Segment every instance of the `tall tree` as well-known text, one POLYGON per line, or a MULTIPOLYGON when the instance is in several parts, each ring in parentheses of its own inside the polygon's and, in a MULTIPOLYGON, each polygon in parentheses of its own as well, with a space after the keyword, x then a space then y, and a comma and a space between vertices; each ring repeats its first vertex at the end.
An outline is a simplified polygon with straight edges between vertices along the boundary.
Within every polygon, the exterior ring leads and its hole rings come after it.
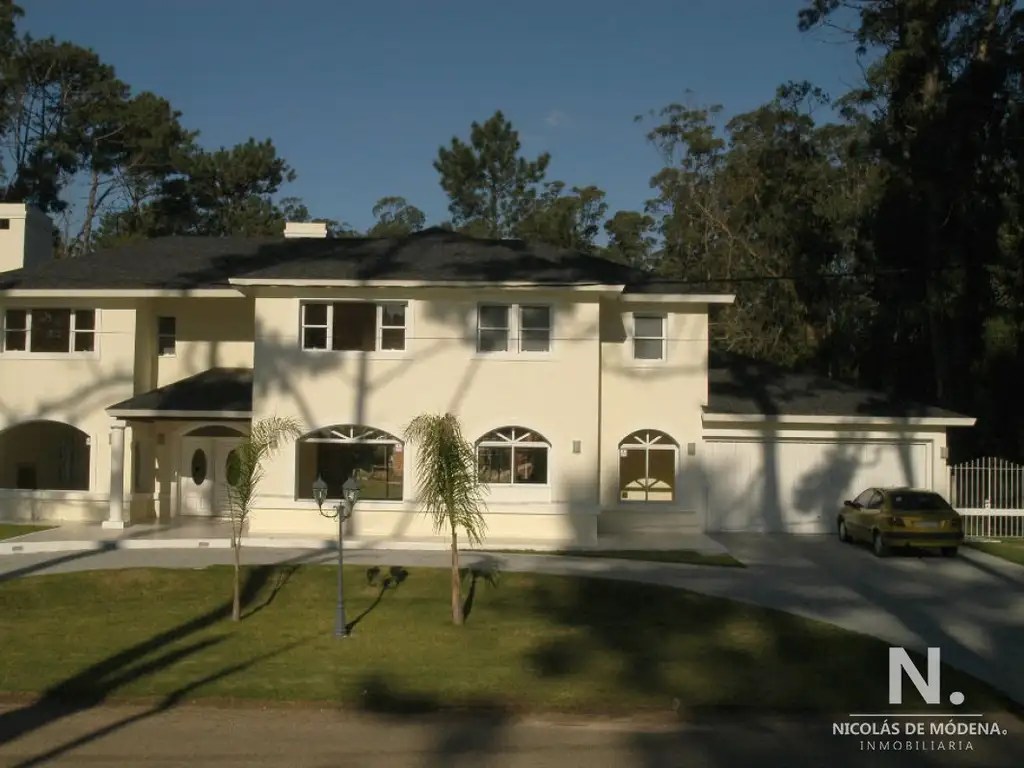
POLYGON ((595 186, 573 187, 569 193, 565 192, 566 183, 559 181, 544 183, 544 190, 538 197, 529 213, 525 215, 516 228, 516 234, 526 239, 547 243, 558 247, 589 252, 596 249, 595 239, 600 234, 607 208, 604 191, 595 186))
POLYGON ((367 233, 367 237, 403 237, 423 229, 427 217, 421 210, 407 202, 405 198, 398 196, 387 196, 379 199, 373 208, 372 213, 376 220, 367 233))
POLYGON ((61 198, 61 193, 80 169, 87 164, 94 142, 99 141, 113 129, 110 120, 112 105, 125 96, 125 87, 94 52, 53 38, 37 40, 24 36, 11 42, 0 73, 4 99, 0 136, 3 140, 4 155, 0 160, 0 199, 8 201, 28 201, 47 211, 61 211, 68 205, 61 198))
POLYGON ((514 237, 519 224, 531 211, 538 194, 537 185, 543 181, 550 159, 549 153, 542 153, 533 160, 522 158, 519 134, 500 110, 483 123, 472 122, 468 143, 454 136, 448 147, 440 147, 433 167, 440 175, 440 184, 448 198, 454 226, 472 234, 495 238, 514 237))
MULTIPOLYGON (((865 107, 871 148, 878 167, 882 193, 862 223, 864 236, 871 244, 876 279, 870 290, 880 309, 871 326, 871 348, 889 384, 906 395, 981 415, 976 435, 992 437, 992 449, 1005 445, 1017 455, 1024 451, 1024 430, 1014 426, 1024 414, 1010 410, 1017 397, 977 383, 991 381, 996 369, 1007 382, 1023 371, 1018 319, 1005 303, 1008 285, 999 278, 1021 271, 1020 208, 1021 85, 1024 63, 1021 51, 1022 13, 1013 0, 901 0, 863 0, 854 7, 853 37, 862 48, 878 53, 866 72, 865 84, 849 100, 865 107), (993 360, 1016 360, 1014 366, 992 369, 993 360)), ((842 7, 834 0, 815 0, 800 16, 805 31, 829 22, 842 7)))
POLYGON ((620 210, 604 223, 604 229, 608 237, 607 256, 640 269, 649 270, 653 268, 653 255, 656 242, 655 231, 656 223, 653 217, 642 212, 620 210))

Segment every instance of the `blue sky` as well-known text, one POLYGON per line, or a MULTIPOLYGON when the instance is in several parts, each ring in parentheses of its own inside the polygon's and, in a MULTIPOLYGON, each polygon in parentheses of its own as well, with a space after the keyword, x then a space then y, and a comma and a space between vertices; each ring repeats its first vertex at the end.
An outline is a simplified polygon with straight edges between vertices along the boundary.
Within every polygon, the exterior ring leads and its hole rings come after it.
POLYGON ((24 28, 37 36, 52 35, 94 48, 134 88, 152 90, 171 100, 208 148, 269 136, 299 175, 282 193, 302 197, 315 216, 333 217, 363 229, 372 223, 371 207, 383 195, 400 195, 424 210, 432 223, 448 217, 432 162, 439 146, 501 108, 520 131, 525 154, 552 153, 549 177, 575 185, 596 184, 607 191, 610 210, 640 208, 649 194, 648 180, 660 165, 633 116, 678 100, 722 104, 728 117, 771 99, 777 85, 789 79, 808 79, 835 95, 846 91, 859 77, 853 49, 835 36, 797 31, 797 12, 807 0, 519 0, 513 3, 479 0, 392 0, 386 3, 351 0, 176 0, 21 0, 26 12, 24 28))

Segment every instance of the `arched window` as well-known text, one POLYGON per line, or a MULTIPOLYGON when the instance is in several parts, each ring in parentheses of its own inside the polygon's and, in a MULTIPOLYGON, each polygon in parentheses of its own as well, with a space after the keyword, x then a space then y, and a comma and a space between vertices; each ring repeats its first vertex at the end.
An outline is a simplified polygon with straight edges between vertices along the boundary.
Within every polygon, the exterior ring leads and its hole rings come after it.
POLYGON ((548 482, 548 463, 550 444, 539 434, 521 427, 504 427, 485 434, 476 444, 478 470, 481 482, 488 484, 519 484, 542 485, 548 482))
POLYGON ((342 499, 342 486, 349 477, 355 476, 360 482, 360 498, 367 500, 399 500, 403 498, 403 442, 387 432, 360 425, 340 425, 320 429, 297 440, 297 499, 313 499, 312 487, 318 476, 328 484, 328 498, 342 499))
POLYGON ((15 425, 0 433, 0 488, 24 490, 49 490, 88 491, 90 486, 91 441, 89 436, 77 428, 61 422, 41 420, 15 425))
POLYGON ((619 479, 620 499, 626 501, 657 502, 673 502, 676 495, 676 472, 678 452, 678 444, 667 434, 654 430, 641 430, 631 434, 619 443, 619 479))

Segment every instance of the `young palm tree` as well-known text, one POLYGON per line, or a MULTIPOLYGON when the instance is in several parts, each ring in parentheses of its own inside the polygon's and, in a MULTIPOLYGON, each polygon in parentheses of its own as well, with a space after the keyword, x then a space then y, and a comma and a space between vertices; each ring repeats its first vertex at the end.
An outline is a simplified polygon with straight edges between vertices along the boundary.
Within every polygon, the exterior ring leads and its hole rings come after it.
POLYGON ((464 437, 457 416, 446 414, 423 414, 416 417, 405 429, 407 443, 418 445, 418 489, 421 503, 427 513, 431 515, 437 534, 449 529, 451 537, 451 557, 452 615, 454 624, 461 625, 463 621, 458 545, 458 529, 463 528, 470 543, 480 543, 487 527, 482 513, 484 488, 479 480, 473 447, 464 437))
POLYGON ((286 441, 297 437, 301 432, 298 422, 294 419, 271 416, 253 423, 248 437, 229 456, 227 470, 227 483, 232 531, 231 538, 234 566, 234 577, 232 615, 233 621, 239 621, 241 617, 240 592, 240 556, 242 532, 249 515, 264 468, 264 462, 286 441))

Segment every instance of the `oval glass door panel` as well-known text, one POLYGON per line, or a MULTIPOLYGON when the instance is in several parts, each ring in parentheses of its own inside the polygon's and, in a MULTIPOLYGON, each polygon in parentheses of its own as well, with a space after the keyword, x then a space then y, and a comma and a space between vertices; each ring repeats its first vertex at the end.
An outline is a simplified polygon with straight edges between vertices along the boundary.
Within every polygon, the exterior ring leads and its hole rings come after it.
POLYGON ((191 477, 195 485, 201 485, 206 481, 208 469, 206 452, 202 449, 196 449, 192 456, 191 463, 191 477))
POLYGON ((231 450, 228 455, 225 462, 225 476, 228 484, 233 487, 237 486, 239 482, 241 469, 240 459, 237 450, 231 450))

